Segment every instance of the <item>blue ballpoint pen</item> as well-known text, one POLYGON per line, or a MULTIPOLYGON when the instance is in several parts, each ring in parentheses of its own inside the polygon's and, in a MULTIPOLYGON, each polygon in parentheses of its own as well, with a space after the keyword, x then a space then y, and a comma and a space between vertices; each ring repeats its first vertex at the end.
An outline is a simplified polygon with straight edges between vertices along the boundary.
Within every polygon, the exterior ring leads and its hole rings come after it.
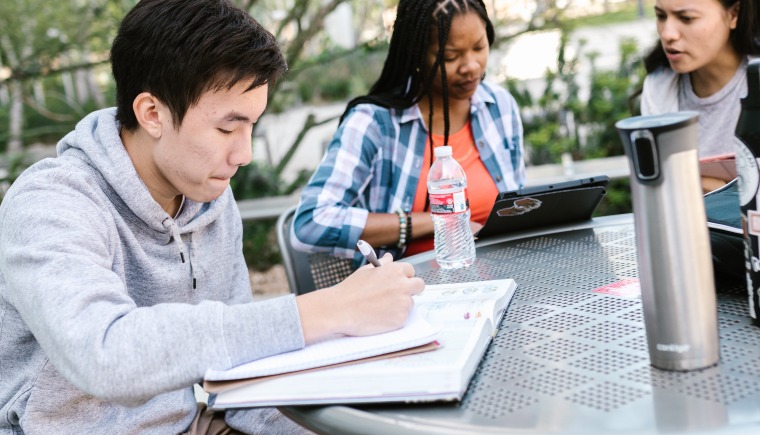
POLYGON ((380 267, 382 265, 377 258, 376 254, 374 250, 370 244, 362 240, 357 241, 357 246, 359 250, 367 260, 371 264, 376 267, 380 267))

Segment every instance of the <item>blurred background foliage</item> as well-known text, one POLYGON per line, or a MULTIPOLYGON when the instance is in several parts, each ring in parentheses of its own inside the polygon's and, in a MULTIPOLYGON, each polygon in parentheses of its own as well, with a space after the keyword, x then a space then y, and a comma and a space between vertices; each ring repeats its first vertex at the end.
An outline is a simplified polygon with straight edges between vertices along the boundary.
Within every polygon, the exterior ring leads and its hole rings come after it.
MULTIPOLYGON (((642 85, 645 73, 636 41, 629 38, 622 40, 619 48, 620 54, 618 67, 613 70, 600 70, 595 67, 596 52, 587 53, 586 57, 592 68, 589 80, 589 94, 585 102, 579 98, 578 71, 579 58, 565 59, 567 36, 573 30, 563 27, 556 72, 547 71, 545 78, 546 87, 540 98, 535 99, 514 80, 509 80, 506 85, 517 101, 523 113, 524 137, 530 164, 560 163, 564 154, 569 153, 574 161, 624 155, 623 149, 614 125, 618 120, 634 115, 629 108, 629 99, 642 85)), ((597 216, 632 212, 628 179, 611 181, 607 196, 596 212, 597 216)))
MULTIPOLYGON (((52 146, 90 111, 114 105, 114 88, 108 63, 108 50, 122 17, 137 0, 77 0, 58 2, 43 0, 0 1, 0 198, 24 167, 51 153, 52 146)), ((538 30, 559 29, 562 36, 555 69, 546 72, 544 92, 536 99, 518 81, 508 80, 504 84, 517 99, 522 111, 529 164, 559 163, 568 152, 575 161, 623 154, 614 126, 615 121, 630 116, 627 99, 641 85, 643 70, 635 40, 624 40, 620 46, 620 64, 613 70, 592 69, 588 97, 579 96, 579 62, 595 62, 595 52, 566 56, 568 39, 575 27, 630 20, 640 16, 643 0, 598 0, 605 13, 576 17, 566 13, 567 2, 537 0, 531 13, 516 20, 498 10, 491 15, 498 32, 494 50, 508 46, 515 37, 538 30)), ((367 92, 381 70, 387 50, 387 42, 397 0, 235 0, 278 37, 289 65, 289 72, 272 90, 267 113, 279 113, 297 107, 344 101, 367 92), (330 35, 335 26, 329 23, 330 14, 349 4, 355 45, 341 47, 330 35)), ((239 171, 231 184, 236 197, 242 199, 292 194, 308 180, 309 171, 301 171, 294 180, 285 180, 282 172, 309 130, 336 118, 321 119, 310 113, 293 143, 284 145, 288 150, 279 162, 255 162, 239 171)), ((244 248, 248 264, 255 269, 265 269, 279 261, 272 219, 246 223, 244 248)), ((626 179, 614 182, 597 214, 630 213, 630 195, 626 179)), ((259 142, 254 132, 254 148, 259 142)), ((492 8, 497 2, 485 1, 492 8)))

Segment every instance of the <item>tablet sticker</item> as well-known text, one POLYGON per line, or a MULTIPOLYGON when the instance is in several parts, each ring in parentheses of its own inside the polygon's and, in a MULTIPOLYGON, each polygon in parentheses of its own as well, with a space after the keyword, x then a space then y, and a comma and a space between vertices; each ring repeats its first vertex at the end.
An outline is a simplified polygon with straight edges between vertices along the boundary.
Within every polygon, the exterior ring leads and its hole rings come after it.
POLYGON ((515 200, 512 206, 510 207, 499 209, 496 214, 501 217, 516 216, 524 214, 537 209, 541 207, 542 203, 540 200, 531 197, 528 197, 515 200))

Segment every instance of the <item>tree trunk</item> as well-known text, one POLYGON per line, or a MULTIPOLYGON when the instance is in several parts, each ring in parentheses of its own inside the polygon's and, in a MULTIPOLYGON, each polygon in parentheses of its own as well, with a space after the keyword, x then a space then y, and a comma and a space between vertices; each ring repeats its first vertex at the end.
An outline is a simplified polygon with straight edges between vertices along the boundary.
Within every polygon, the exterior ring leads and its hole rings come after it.
POLYGON ((4 85, 0 85, 0 106, 6 106, 9 104, 10 100, 10 96, 7 87, 4 85))
MULTIPOLYGON (((6 88, 5 84, 0 84, 0 106, 6 106, 9 104, 10 98, 7 87, 6 88)), ((2 70, 3 66, 2 59, 0 56, 0 70, 2 70)))
POLYGON ((32 84, 35 102, 41 106, 45 107, 45 92, 43 84, 41 80, 34 80, 32 84))
MULTIPOLYGON (((98 85, 96 81, 95 72, 93 68, 89 68, 83 71, 85 75, 86 84, 87 88, 87 92, 90 98, 96 103, 99 108, 105 107, 106 102, 102 91, 98 85)), ((83 57, 88 59, 90 51, 85 48, 83 51, 83 57)))
MULTIPOLYGON (((10 95, 9 126, 9 136, 6 149, 7 153, 12 154, 23 152, 23 130, 24 114, 23 91, 23 83, 18 80, 10 80, 8 84, 10 95)), ((24 59, 31 55, 32 49, 31 45, 27 40, 25 45, 20 50, 21 54, 20 58, 12 45, 10 38, 5 34, 0 37, 0 45, 5 53, 9 64, 12 70, 18 69, 20 65, 20 59, 24 59)))
POLYGON ((74 106, 75 98, 74 82, 71 73, 66 72, 61 74, 61 78, 63 86, 65 100, 69 105, 74 106))
POLYGON ((11 80, 8 85, 10 92, 11 102, 9 116, 9 138, 6 150, 9 154, 21 153, 23 149, 22 128, 23 130, 23 98, 22 83, 17 80, 11 80))
POLYGON ((90 99, 87 74, 87 70, 79 69, 74 72, 76 96, 76 101, 80 106, 86 103, 90 99))
MULTIPOLYGON (((8 60, 8 65, 11 69, 18 64, 18 60, 16 56, 9 38, 4 34, 0 39, 0 49, 8 60)), ((0 85, 0 104, 7 105, 10 103, 10 86, 0 85)), ((3 68, 2 60, 2 56, 0 56, 0 68, 3 68)))

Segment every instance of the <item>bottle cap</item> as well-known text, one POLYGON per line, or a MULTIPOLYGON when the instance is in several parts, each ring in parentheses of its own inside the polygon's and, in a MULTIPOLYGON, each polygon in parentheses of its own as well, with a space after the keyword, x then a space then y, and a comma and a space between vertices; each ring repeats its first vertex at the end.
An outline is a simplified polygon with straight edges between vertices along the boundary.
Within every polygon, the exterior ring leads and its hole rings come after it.
POLYGON ((747 67, 747 81, 748 91, 746 97, 741 99, 742 106, 745 108, 756 108, 760 107, 760 59, 755 59, 750 61, 747 67))
POLYGON ((451 146, 441 146, 434 148, 434 153, 435 157, 443 157, 452 156, 452 150, 451 146))

